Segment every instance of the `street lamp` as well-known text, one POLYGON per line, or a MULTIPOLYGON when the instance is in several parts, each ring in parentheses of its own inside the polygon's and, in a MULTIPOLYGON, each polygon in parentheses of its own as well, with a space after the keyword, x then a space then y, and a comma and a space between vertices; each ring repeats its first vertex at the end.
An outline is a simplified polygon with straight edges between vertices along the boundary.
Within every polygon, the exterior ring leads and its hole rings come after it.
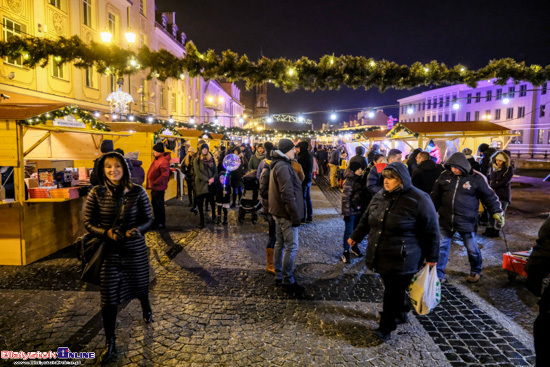
POLYGON ((131 28, 128 28, 127 32, 125 33, 125 37, 126 39, 129 44, 134 44, 136 40, 136 34, 133 32, 132 32, 131 28))
POLYGON ((110 43, 112 39, 112 35, 110 31, 107 29, 106 29, 100 33, 101 38, 102 42, 106 43, 110 43))

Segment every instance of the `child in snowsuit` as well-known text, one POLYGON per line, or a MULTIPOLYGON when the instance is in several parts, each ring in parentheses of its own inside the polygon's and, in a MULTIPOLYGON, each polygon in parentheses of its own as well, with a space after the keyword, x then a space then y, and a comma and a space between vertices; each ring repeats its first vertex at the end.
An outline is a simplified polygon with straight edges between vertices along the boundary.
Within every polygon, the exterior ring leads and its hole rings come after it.
POLYGON ((232 188, 231 190, 230 180, 225 171, 221 171, 219 175, 215 182, 216 182, 215 193, 216 197, 217 209, 217 219, 216 224, 222 223, 221 218, 221 213, 223 208, 223 224, 227 225, 228 221, 227 220, 228 209, 230 206, 231 196, 232 188))

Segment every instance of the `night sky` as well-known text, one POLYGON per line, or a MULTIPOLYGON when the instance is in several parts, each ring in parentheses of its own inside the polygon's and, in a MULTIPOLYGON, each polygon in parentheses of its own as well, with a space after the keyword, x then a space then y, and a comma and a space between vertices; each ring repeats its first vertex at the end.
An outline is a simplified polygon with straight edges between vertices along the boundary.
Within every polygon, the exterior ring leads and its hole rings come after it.
MULTIPOLYGON (((461 63, 472 69, 484 66, 492 59, 507 57, 544 66, 550 64, 550 1, 515 0, 439 1, 318 1, 280 0, 268 1, 256 0, 234 1, 210 0, 156 1, 157 11, 175 11, 177 25, 200 50, 214 49, 218 53, 227 49, 246 55, 253 61, 262 55, 272 58, 281 57, 296 59, 305 56, 315 60, 325 54, 364 56, 387 60, 409 65, 416 61, 427 62, 434 60, 451 65, 461 63)), ((369 107, 396 104, 399 98, 426 90, 421 88, 410 90, 389 90, 381 94, 376 90, 354 90, 344 87, 337 91, 299 91, 287 93, 270 85, 267 95, 271 113, 289 113, 369 107)), ((327 121, 328 115, 313 115, 316 125, 327 121)), ((397 114, 397 109, 385 109, 386 114, 397 114)), ((344 113, 339 118, 347 119, 350 113, 344 113)))

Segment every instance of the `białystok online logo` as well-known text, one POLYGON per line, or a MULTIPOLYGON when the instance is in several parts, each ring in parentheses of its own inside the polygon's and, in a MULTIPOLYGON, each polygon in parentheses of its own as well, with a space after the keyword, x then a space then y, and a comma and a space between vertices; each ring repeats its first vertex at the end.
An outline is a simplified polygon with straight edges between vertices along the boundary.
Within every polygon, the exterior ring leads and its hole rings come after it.
POLYGON ((20 359, 24 360, 35 359, 95 359, 95 352, 71 352, 68 347, 59 347, 56 352, 51 351, 45 352, 35 351, 37 352, 25 352, 21 351, 17 352, 11 351, 1 351, 1 359, 20 359))

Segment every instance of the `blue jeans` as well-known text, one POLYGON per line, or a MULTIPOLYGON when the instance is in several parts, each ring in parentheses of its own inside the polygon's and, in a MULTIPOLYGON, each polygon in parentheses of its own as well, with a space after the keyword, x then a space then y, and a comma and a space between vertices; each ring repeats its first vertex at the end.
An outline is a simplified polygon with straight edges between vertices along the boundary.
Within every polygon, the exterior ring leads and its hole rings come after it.
POLYGON ((355 225, 355 221, 359 220, 359 216, 355 215, 352 215, 349 222, 345 222, 345 226, 343 240, 343 245, 344 251, 350 251, 350 246, 347 241, 353 232, 355 225))
POLYGON ((293 275, 295 257, 299 246, 298 241, 298 227, 292 227, 292 222, 284 218, 274 216, 276 224, 276 241, 274 249, 274 264, 276 275, 276 279, 282 280, 282 284, 293 284, 295 281, 293 275))
MULTIPOLYGON (((482 256, 476 240, 474 232, 459 232, 459 234, 463 240, 464 246, 467 248, 468 258, 471 268, 470 273, 481 274, 482 266, 482 256)), ((445 275, 445 269, 448 261, 450 248, 453 236, 456 232, 441 228, 440 229, 440 234, 441 236, 439 260, 437 264, 437 271, 439 279, 443 279, 445 275)))
POLYGON ((312 209, 311 192, 311 188, 312 182, 308 182, 310 183, 302 183, 302 191, 304 199, 304 214, 302 219, 312 219, 312 209))

